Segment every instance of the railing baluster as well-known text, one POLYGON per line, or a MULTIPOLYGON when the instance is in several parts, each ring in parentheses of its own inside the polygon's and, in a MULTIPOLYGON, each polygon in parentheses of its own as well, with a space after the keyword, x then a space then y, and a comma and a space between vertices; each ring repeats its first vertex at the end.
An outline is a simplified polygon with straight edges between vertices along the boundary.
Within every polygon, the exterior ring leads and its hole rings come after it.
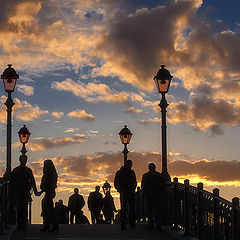
POLYGON ((190 235, 189 230, 189 208, 190 210, 189 205, 190 204, 189 197, 189 180, 187 179, 185 180, 184 181, 184 234, 185 236, 189 236, 190 235))
POLYGON ((219 194, 219 190, 220 189, 217 188, 213 189, 213 213, 214 217, 213 215, 214 220, 213 229, 213 239, 215 240, 219 240, 220 238, 220 227, 219 216, 220 218, 219 211, 219 199, 218 201, 219 194))
POLYGON ((177 200, 178 194, 178 179, 176 176, 174 179, 173 197, 173 216, 174 220, 173 218, 174 229, 177 229, 178 227, 178 223, 177 218, 179 210, 179 207, 177 206, 178 202, 177 200))
POLYGON ((203 192, 202 193, 203 187, 203 182, 202 184, 201 182, 197 184, 198 192, 198 205, 197 203, 198 208, 197 219, 198 225, 198 229, 197 236, 198 240, 202 240, 203 239, 202 236, 203 222, 203 210, 202 206, 203 192))
POLYGON ((236 197, 232 199, 232 240, 240 240, 239 237, 239 224, 240 224, 239 219, 239 210, 238 213, 237 215, 237 209, 240 210, 238 209, 239 207, 239 198, 236 197))

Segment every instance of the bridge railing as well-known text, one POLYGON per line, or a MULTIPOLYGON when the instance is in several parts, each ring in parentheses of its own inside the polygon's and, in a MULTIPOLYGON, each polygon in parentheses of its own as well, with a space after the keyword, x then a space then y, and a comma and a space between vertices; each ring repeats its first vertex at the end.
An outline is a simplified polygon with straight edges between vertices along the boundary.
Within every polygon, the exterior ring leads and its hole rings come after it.
POLYGON ((8 212, 9 206, 8 202, 9 196, 9 181, 7 181, 2 178, 0 178, 0 235, 4 233, 4 229, 7 225, 8 219, 8 212))
POLYGON ((185 235, 191 235, 196 236, 199 240, 203 239, 214 240, 240 240, 240 215, 239 198, 233 198, 232 202, 225 200, 219 196, 219 189, 215 188, 212 193, 208 192, 203 189, 203 184, 199 183, 196 187, 190 185, 189 180, 185 180, 183 184, 178 182, 178 178, 174 178, 174 180, 170 185, 167 192, 169 212, 168 217, 168 222, 173 225, 174 228, 179 228, 183 229, 185 235))

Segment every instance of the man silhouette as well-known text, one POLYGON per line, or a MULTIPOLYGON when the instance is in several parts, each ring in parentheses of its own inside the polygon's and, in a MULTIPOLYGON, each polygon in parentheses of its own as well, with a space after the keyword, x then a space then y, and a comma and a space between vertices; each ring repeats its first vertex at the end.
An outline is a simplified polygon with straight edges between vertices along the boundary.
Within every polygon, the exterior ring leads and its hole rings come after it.
POLYGON ((36 185, 33 173, 31 169, 26 166, 27 161, 27 157, 26 155, 22 155, 19 157, 20 165, 12 170, 11 175, 11 187, 13 191, 15 210, 16 208, 16 215, 17 229, 20 230, 25 230, 27 222, 28 210, 28 201, 30 198, 30 190, 33 189, 34 193, 37 197, 41 195, 41 193, 37 191, 36 185))
POLYGON ((79 220, 81 216, 81 210, 85 204, 85 202, 83 196, 79 194, 79 189, 77 188, 74 189, 74 194, 69 197, 68 206, 70 213, 70 223, 73 224, 74 222, 74 216, 75 218, 75 224, 78 223, 79 220))
POLYGON ((120 212, 121 230, 126 230, 126 216, 127 204, 129 204, 129 216, 130 226, 132 230, 136 227, 134 210, 134 205, 135 189, 137 185, 136 177, 135 172, 131 169, 132 165, 132 161, 131 160, 127 160, 124 166, 122 166, 120 170, 116 173, 114 180, 114 185, 116 189, 120 194, 121 211, 120 212))
POLYGON ((102 194, 98 191, 100 191, 100 186, 96 186, 95 189, 95 191, 90 193, 88 199, 88 206, 89 210, 91 213, 91 218, 92 224, 94 224, 98 223, 101 210, 102 210, 102 194))
POLYGON ((161 230, 162 220, 162 206, 163 188, 164 180, 161 173, 160 173, 156 171, 156 167, 154 163, 151 163, 148 165, 149 171, 143 175, 141 185, 146 202, 148 213, 148 218, 149 230, 153 230, 154 228, 154 222, 156 222, 158 229, 161 230))

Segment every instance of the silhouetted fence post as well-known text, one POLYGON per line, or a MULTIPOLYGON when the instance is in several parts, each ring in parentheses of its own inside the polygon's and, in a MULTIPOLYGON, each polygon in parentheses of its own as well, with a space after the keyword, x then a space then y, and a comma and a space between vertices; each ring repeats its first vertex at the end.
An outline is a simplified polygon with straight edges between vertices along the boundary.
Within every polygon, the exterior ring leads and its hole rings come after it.
POLYGON ((184 235, 188 236, 189 234, 190 236, 189 231, 189 208, 190 210, 189 205, 190 204, 189 197, 189 180, 187 179, 185 180, 184 181, 184 235))
POLYGON ((177 229, 178 228, 178 224, 177 217, 178 219, 179 208, 177 199, 178 195, 178 188, 179 190, 178 183, 178 179, 179 178, 175 177, 173 182, 174 183, 173 190, 173 210, 172 208, 173 214, 173 225, 174 229, 177 229))
POLYGON ((239 214, 240 214, 239 209, 239 198, 236 197, 232 199, 232 239, 235 240, 240 240, 239 233, 239 223, 240 225, 239 218, 240 217, 239 214))
POLYGON ((219 240, 220 238, 220 227, 219 216, 220 218, 219 209, 219 198, 218 200, 219 194, 219 190, 220 189, 217 188, 213 189, 213 240, 219 240))
POLYGON ((203 208, 202 203, 203 205, 202 201, 203 195, 202 189, 203 191, 203 182, 202 184, 201 182, 197 184, 198 192, 198 199, 197 203, 198 201, 197 208, 198 209, 197 218, 198 225, 197 238, 200 240, 202 240, 202 236, 203 222, 203 208))

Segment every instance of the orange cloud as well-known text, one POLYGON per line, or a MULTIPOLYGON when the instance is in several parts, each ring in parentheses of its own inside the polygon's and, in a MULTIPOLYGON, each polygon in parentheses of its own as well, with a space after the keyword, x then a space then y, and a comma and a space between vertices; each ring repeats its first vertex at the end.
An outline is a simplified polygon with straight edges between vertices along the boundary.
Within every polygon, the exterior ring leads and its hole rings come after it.
POLYGON ((62 118, 64 114, 63 112, 52 112, 51 115, 56 118, 62 118))
POLYGON ((74 111, 73 111, 69 113, 68 114, 69 117, 73 117, 89 120, 93 120, 96 118, 91 114, 86 113, 86 111, 84 110, 76 110, 74 111))

